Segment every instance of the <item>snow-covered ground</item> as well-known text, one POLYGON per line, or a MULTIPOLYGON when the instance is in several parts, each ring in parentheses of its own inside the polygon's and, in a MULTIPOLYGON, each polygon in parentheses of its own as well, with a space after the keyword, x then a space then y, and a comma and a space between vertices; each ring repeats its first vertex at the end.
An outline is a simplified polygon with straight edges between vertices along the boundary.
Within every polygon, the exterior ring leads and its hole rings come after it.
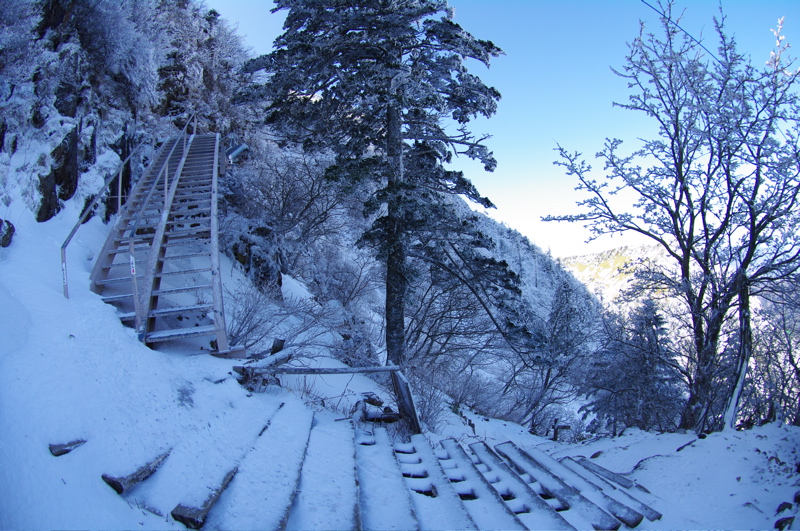
MULTIPOLYGON (((328 467, 337 478, 352 471, 353 437, 341 421, 361 392, 387 393, 364 376, 297 377, 285 388, 270 387, 266 393, 250 393, 236 382, 231 367, 242 362, 214 358, 205 350, 176 349, 166 345, 155 351, 144 347, 118 319, 114 309, 88 290, 88 274, 109 228, 96 219, 83 226, 67 252, 71 299, 63 298, 58 249, 78 216, 74 200, 53 220, 38 225, 19 199, 5 208, 0 216, 11 220, 18 228, 11 247, 0 250, 0 529, 133 529, 184 528, 168 515, 178 503, 201 502, 209 493, 208 479, 220 479, 235 466, 249 470, 238 475, 209 519, 209 527, 251 523, 250 516, 261 508, 248 492, 300 492, 287 526, 298 529, 321 526, 316 510, 321 506, 344 527, 352 524, 352 511, 343 510, 354 492, 337 488, 337 482, 311 487, 274 471, 269 483, 253 472, 256 464, 268 460, 262 433, 303 449, 308 444, 307 465, 323 475, 328 467), (102 481, 101 474, 122 475, 168 450, 171 456, 148 482, 121 497, 102 481), (80 448, 59 458, 50 454, 49 444, 86 440, 80 448), (310 439, 302 426, 314 422, 310 439)), ((639 529, 771 528, 778 518, 797 514, 798 503, 776 515, 781 502, 792 502, 800 488, 800 429, 775 424, 743 432, 723 432, 698 440, 694 434, 654 434, 638 432, 576 444, 562 444, 535 437, 516 424, 482 417, 466 410, 464 418, 448 412, 440 434, 427 434, 433 445, 450 436, 464 443, 483 441, 491 445, 511 440, 524 449, 536 447, 555 457, 584 456, 609 469, 627 475, 651 491, 648 501, 665 516, 656 522, 643 521, 639 529)), ((235 278, 229 261, 225 278, 235 278)), ((291 469, 291 455, 286 455, 284 466, 291 469)))

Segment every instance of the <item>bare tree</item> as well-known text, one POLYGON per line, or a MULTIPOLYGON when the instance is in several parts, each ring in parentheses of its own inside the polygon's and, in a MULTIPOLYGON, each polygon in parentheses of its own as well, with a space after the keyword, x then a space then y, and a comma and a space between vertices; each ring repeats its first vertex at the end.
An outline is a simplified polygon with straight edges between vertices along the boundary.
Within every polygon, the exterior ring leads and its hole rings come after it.
POLYGON ((586 222, 595 235, 628 232, 644 235, 664 248, 674 267, 647 270, 645 287, 669 292, 682 300, 692 340, 689 394, 679 427, 690 429, 718 429, 733 423, 752 348, 750 297, 795 272, 800 264, 800 238, 796 229, 799 220, 800 179, 799 104, 797 88, 800 71, 789 71, 793 64, 787 58, 779 27, 775 33, 779 44, 765 68, 755 68, 724 32, 724 17, 714 21, 719 42, 718 57, 710 55, 700 43, 684 33, 674 21, 671 3, 662 6, 662 37, 640 31, 619 75, 627 80, 633 93, 628 103, 615 105, 650 116, 659 126, 658 136, 629 155, 621 153, 621 139, 607 140, 598 157, 605 162, 606 178, 597 181, 578 153, 570 153, 559 145, 560 165, 580 180, 578 188, 589 195, 578 203, 584 209, 579 215, 551 216, 544 219, 586 222), (721 333, 730 314, 739 314, 733 326, 738 336, 732 381, 726 381, 720 368, 721 333), (635 205, 621 205, 614 196, 619 193, 635 195, 635 205), (723 418, 709 415, 713 408, 726 412, 723 418))

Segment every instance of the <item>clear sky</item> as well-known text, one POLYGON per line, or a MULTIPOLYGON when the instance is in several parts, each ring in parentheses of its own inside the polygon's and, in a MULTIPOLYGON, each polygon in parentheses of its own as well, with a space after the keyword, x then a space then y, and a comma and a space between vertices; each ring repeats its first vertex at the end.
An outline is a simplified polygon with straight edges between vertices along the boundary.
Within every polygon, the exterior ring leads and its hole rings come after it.
MULTIPOLYGON (((610 71, 623 65, 628 43, 638 35, 640 19, 650 31, 659 32, 658 15, 640 0, 449 0, 455 11, 455 21, 478 38, 491 40, 506 52, 487 69, 476 63, 471 71, 503 94, 496 116, 472 123, 473 132, 493 135, 488 142, 499 163, 494 173, 486 173, 480 165, 461 159, 455 163, 498 208, 488 213, 526 236, 535 244, 559 257, 603 250, 633 242, 612 237, 587 244, 588 232, 579 225, 541 222, 541 215, 571 213, 581 196, 574 188, 578 182, 552 163, 557 157, 553 150, 558 143, 571 151, 580 151, 599 170, 603 163, 593 160, 607 136, 621 138, 630 150, 638 146, 637 138, 653 136, 654 125, 636 113, 612 107, 613 101, 627 101, 627 83, 610 71)), ((793 55, 800 56, 800 0, 680 0, 675 5, 685 11, 681 26, 714 52, 717 48, 712 17, 718 16, 720 3, 727 17, 728 33, 735 35, 740 50, 750 54, 755 65, 764 65, 775 42, 770 30, 776 27, 778 18, 785 17, 783 33, 790 43, 797 43, 793 55)), ((256 54, 269 53, 274 38, 281 33, 282 14, 270 14, 272 3, 265 0, 205 0, 207 4, 236 25, 256 54)))

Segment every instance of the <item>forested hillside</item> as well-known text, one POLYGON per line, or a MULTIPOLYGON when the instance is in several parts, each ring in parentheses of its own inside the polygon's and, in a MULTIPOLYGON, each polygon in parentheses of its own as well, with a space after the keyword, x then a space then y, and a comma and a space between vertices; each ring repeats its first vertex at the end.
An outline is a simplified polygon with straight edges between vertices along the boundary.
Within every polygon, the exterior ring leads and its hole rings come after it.
MULTIPOLYGON (((19 1, 5 2, 2 39, 2 102, 0 190, 6 210, 12 201, 24 201, 29 213, 42 223, 56 216, 68 201, 86 205, 103 182, 141 141, 152 147, 176 132, 196 112, 200 131, 221 132, 228 146, 248 145, 247 151, 228 166, 223 186, 225 219, 221 223, 223 247, 252 282, 252 288, 229 288, 226 299, 231 337, 255 354, 268 350, 277 333, 302 357, 309 344, 321 342, 348 364, 382 364, 386 357, 384 306, 385 256, 378 232, 386 201, 380 180, 345 178, 332 150, 310 150, 285 142, 266 121, 265 100, 257 96, 263 73, 244 66, 249 58, 241 40, 221 15, 197 2, 102 2, 96 6, 72 1, 19 1), (319 304, 312 309, 282 300, 279 287, 286 277, 303 282, 319 304)), ((418 218, 407 238, 404 365, 414 385, 429 394, 431 428, 446 395, 455 411, 462 403, 494 416, 517 420, 544 434, 554 418, 574 414, 562 409, 575 396, 572 371, 591 351, 587 331, 599 320, 599 307, 582 286, 556 262, 516 232, 472 211, 459 194, 479 198, 465 175, 447 175, 455 195, 420 189, 423 197, 437 196, 435 206, 416 209, 418 218)), ((151 151, 141 148, 124 170, 125 188, 140 175, 151 151)), ((109 221, 117 210, 116 200, 107 200, 95 214, 109 221)), ((116 196, 116 180, 109 195, 116 196)))
MULTIPOLYGON (((739 425, 750 426, 781 418, 792 424, 800 423, 794 268, 764 273, 775 282, 754 285, 752 312, 738 312, 745 293, 730 290, 694 309, 674 297, 684 284, 670 276, 671 267, 640 267, 614 279, 625 304, 584 286, 563 266, 513 230, 471 210, 469 203, 491 206, 465 175, 446 169, 453 155, 476 158, 490 171, 495 165, 490 140, 467 128, 475 116, 491 116, 501 95, 466 70, 465 57, 487 64, 502 51, 491 42, 476 39, 455 23, 441 2, 419 2, 419 9, 399 12, 377 7, 320 21, 291 1, 277 2, 291 16, 273 54, 253 58, 224 16, 196 1, 149 1, 3 0, 0 40, 0 212, 4 234, 11 234, 10 204, 21 202, 38 222, 52 220, 68 204, 87 205, 102 183, 140 143, 155 148, 197 115, 199 131, 221 133, 228 147, 248 146, 229 163, 223 181, 221 237, 225 251, 252 284, 228 289, 229 335, 253 354, 266 352, 279 334, 297 360, 320 346, 351 366, 394 362, 404 367, 420 397, 423 420, 434 430, 439 409, 467 406, 486 415, 516 421, 544 436, 557 419, 571 419, 573 437, 584 437, 587 431, 615 434, 627 427, 664 431, 720 429, 734 389, 740 389, 739 425), (282 283, 299 281, 312 296, 313 305, 282 298, 282 283), (706 361, 698 359, 697 336, 701 321, 714 318, 706 361), (358 39, 330 29, 360 26, 366 16, 374 24, 358 39), (388 55, 373 55, 385 32, 396 36, 388 55), (331 56, 306 55, 308 39, 316 39, 331 56), (750 352, 743 358, 741 320, 746 315, 750 352), (458 133, 448 133, 444 124, 456 124, 458 133)), ((141 149, 123 171, 126 190, 141 174, 153 151, 141 149)), ((117 201, 108 199, 94 214, 112 220, 117 201)), ((606 272, 630 262, 608 255, 606 272)), ((567 170, 578 175, 582 167, 565 153, 567 170)), ((699 275, 693 265, 684 280, 699 275)), ((567 263, 580 277, 577 261, 567 263)), ((725 254, 719 245, 708 253, 725 254)))

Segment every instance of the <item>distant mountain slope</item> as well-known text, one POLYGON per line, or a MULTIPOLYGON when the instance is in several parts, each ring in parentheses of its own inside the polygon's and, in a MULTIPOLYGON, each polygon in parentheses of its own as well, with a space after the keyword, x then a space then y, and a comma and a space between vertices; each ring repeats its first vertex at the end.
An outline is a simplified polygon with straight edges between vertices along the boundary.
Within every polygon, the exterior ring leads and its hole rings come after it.
POLYGON ((644 259, 659 261, 666 259, 663 249, 655 245, 647 246, 625 246, 603 252, 570 257, 560 259, 561 265, 587 286, 588 290, 593 293, 605 303, 610 303, 616 300, 627 286, 631 278, 631 272, 624 270, 625 266, 644 259))

